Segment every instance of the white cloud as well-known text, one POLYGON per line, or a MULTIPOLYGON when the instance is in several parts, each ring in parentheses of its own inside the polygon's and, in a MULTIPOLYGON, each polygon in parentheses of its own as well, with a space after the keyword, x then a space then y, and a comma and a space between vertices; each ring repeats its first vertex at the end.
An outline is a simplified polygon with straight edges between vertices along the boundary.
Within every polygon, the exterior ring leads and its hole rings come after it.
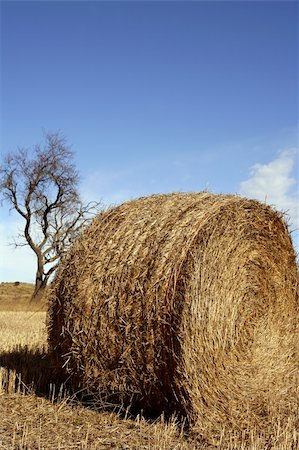
POLYGON ((298 150, 293 148, 282 151, 277 158, 267 164, 256 164, 250 168, 250 176, 247 180, 240 183, 239 191, 241 195, 263 201, 275 207, 276 209, 285 213, 289 219, 289 223, 291 231, 299 228, 299 219, 298 194, 297 181, 293 174, 297 163, 298 150))

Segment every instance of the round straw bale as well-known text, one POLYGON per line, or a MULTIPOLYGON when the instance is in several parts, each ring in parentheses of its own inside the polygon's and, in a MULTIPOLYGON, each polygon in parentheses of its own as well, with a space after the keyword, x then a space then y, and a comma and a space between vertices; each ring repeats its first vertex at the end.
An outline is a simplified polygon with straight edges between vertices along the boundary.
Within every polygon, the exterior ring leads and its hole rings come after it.
POLYGON ((232 195, 215 195, 204 192, 155 195, 128 202, 100 214, 73 245, 62 263, 51 289, 49 316, 49 345, 56 362, 73 381, 74 385, 98 394, 113 393, 126 404, 136 402, 145 410, 183 413, 196 424, 210 424, 212 430, 225 421, 241 423, 249 418, 259 421, 266 417, 272 407, 277 408, 292 391, 298 358, 297 337, 298 297, 296 293, 297 271, 295 255, 287 227, 280 214, 264 204, 232 195))

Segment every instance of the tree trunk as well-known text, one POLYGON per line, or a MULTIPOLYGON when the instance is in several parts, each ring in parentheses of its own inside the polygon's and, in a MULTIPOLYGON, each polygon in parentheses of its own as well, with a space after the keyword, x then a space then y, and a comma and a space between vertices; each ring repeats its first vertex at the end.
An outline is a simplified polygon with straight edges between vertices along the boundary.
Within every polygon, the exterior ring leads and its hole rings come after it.
POLYGON ((35 287, 34 291, 32 295, 31 300, 33 302, 37 302, 41 301, 42 298, 47 284, 47 279, 44 275, 42 270, 38 269, 36 274, 35 287))

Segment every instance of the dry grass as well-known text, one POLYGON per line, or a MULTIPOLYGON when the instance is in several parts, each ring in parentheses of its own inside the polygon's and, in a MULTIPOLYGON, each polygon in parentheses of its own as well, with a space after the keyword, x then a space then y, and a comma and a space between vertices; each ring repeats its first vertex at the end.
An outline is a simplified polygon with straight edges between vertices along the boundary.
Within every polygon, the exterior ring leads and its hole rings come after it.
POLYGON ((65 402, 54 404, 48 400, 31 395, 7 395, 0 395, 1 420, 0 425, 0 448, 9 449, 86 449, 90 450, 97 449, 166 449, 185 449, 192 448, 179 436, 177 427, 174 422, 167 424, 161 422, 149 424, 143 419, 133 420, 120 419, 117 414, 107 413, 100 413, 75 406, 71 407, 65 402))
POLYGON ((286 225, 281 217, 268 206, 235 196, 218 196, 202 193, 153 196, 126 203, 100 215, 75 244, 67 256, 55 281, 51 295, 50 336, 49 342, 57 363, 71 378, 74 386, 88 389, 101 400, 122 403, 154 414, 162 411, 171 414, 175 412, 186 417, 194 432, 211 444, 222 442, 224 428, 234 436, 260 435, 267 444, 276 445, 272 438, 276 422, 283 424, 285 430, 296 430, 298 401, 298 297, 296 293, 297 271, 294 251, 286 225))
POLYGON ((43 350, 47 343, 47 335, 45 323, 46 316, 46 312, 27 311, 1 311, 0 318, 0 349, 2 350, 8 347, 12 350, 12 348, 29 346, 30 342, 30 348, 43 350))

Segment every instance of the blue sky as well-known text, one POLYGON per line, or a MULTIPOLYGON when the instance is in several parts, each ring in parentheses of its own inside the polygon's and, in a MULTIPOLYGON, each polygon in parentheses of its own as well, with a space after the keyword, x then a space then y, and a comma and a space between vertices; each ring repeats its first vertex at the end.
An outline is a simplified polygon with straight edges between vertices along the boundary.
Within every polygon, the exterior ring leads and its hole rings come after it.
MULTIPOLYGON (((122 2, 83 1, 1 1, 1 153, 12 151, 18 146, 30 147, 42 140, 42 129, 62 132, 76 152, 76 164, 82 175, 81 192, 85 200, 101 200, 107 205, 154 192, 197 191, 207 188, 215 192, 237 193, 267 201, 280 209, 289 211, 292 229, 299 227, 298 210, 298 52, 298 3, 285 1, 206 1, 122 2)), ((30 253, 23 249, 13 251, 7 244, 11 235, 21 223, 16 214, 7 215, 7 208, 0 208, 0 230, 2 258, 0 262, 0 281, 20 279, 31 282, 34 278, 33 262, 30 253)))

